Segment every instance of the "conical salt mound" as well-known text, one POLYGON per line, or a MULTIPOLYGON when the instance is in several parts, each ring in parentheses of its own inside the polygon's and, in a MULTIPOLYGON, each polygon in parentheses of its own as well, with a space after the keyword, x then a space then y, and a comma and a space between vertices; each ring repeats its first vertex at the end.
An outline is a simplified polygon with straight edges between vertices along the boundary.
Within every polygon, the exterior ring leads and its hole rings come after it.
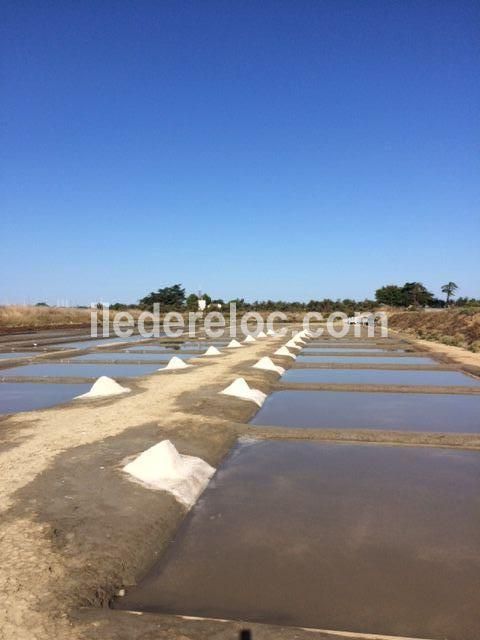
POLYGON ((75 399, 84 399, 105 397, 118 395, 130 392, 130 388, 123 387, 110 377, 102 376, 98 378, 89 391, 76 397, 75 399))
POLYGON ((301 349, 300 348, 302 347, 293 339, 292 339, 288 341, 285 346, 289 348, 301 349))
POLYGON ((267 329, 266 335, 270 337, 272 337, 276 336, 276 332, 274 330, 270 329, 268 331, 267 329))
POLYGON ((235 339, 232 339, 228 345, 227 344, 227 348, 239 348, 243 346, 235 339))
POLYGON ((242 378, 238 378, 226 388, 218 393, 225 395, 231 396, 246 400, 255 402, 259 406, 261 407, 267 395, 257 389, 250 388, 247 382, 242 378))
POLYGON ((169 492, 188 509, 193 505, 208 483, 208 482, 216 470, 203 460, 196 457, 179 454, 174 445, 168 440, 164 440, 143 452, 132 462, 126 465, 122 470, 151 488, 169 492))
POLYGON ((274 352, 274 355, 285 356, 292 357, 290 358, 296 359, 297 356, 291 353, 286 346, 282 346, 274 352))
POLYGON ((193 366, 189 364, 188 364, 183 360, 177 356, 173 356, 165 367, 158 369, 158 371, 173 370, 183 369, 193 366))
POLYGON ((247 335, 243 342, 247 344, 250 343, 254 343, 256 341, 254 337, 250 335, 247 335))
POLYGON ((203 355, 204 356, 214 356, 221 355, 221 351, 216 348, 217 347, 212 346, 211 345, 203 355))
POLYGON ((255 368, 268 371, 272 371, 276 372, 282 376, 285 371, 285 369, 279 366, 275 365, 273 361, 268 357, 262 357, 257 363, 252 366, 255 368))
POLYGON ((267 335, 264 331, 260 331, 257 335, 256 337, 259 338, 266 338, 267 336, 267 335))

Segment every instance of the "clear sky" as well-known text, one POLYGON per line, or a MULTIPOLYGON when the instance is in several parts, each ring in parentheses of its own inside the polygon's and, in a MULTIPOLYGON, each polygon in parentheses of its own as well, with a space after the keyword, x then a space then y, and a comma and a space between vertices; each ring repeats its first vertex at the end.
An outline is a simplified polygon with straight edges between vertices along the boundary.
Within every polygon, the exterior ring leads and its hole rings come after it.
POLYGON ((480 4, 458 0, 353 0, 197 1, 99 0, 3 0, 1 11, 0 188, 1 302, 68 299, 73 304, 101 300, 134 301, 151 290, 180 281, 190 292, 201 288, 215 297, 292 299, 370 297, 381 284, 421 280, 438 295, 440 286, 451 279, 461 286, 459 294, 480 297, 480 167, 479 150, 480 4))

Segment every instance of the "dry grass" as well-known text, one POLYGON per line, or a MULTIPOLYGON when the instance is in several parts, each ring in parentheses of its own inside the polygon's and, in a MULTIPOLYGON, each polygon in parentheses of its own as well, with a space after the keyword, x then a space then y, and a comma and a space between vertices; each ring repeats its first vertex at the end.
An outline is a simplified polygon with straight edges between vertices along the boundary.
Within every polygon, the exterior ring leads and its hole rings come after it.
POLYGON ((415 311, 407 311, 394 313, 389 316, 389 326, 421 339, 439 342, 447 345, 465 348, 475 352, 480 352, 480 310, 464 308, 465 309, 450 309, 433 312, 415 311))
MULTIPOLYGON (((65 327, 75 327, 90 326, 91 320, 91 309, 65 308, 19 305, 8 305, 6 306, 0 306, 0 332, 7 332, 13 330, 41 329, 65 327)), ((103 315, 103 311, 98 311, 98 321, 101 322, 103 315)), ((130 311, 136 317, 139 313, 138 308, 130 311)), ((114 312, 110 310, 110 316, 112 317, 114 312)))

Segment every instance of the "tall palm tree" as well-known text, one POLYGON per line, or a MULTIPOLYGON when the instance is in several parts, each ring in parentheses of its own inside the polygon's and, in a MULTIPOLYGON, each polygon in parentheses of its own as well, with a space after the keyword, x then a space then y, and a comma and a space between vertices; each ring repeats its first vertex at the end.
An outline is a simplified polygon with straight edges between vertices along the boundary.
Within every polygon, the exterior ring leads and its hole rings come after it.
POLYGON ((441 287, 441 291, 446 294, 446 305, 448 306, 450 302, 450 299, 455 296, 455 292, 458 288, 457 284, 453 282, 448 282, 448 283, 444 285, 441 287))

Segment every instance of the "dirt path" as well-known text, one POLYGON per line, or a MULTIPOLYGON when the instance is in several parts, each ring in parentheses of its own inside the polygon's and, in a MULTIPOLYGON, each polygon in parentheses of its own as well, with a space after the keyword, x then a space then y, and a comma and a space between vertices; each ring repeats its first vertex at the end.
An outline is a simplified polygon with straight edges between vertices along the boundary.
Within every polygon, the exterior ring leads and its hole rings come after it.
POLYGON ((462 348, 426 340, 417 339, 397 331, 390 330, 391 337, 397 337, 405 340, 409 342, 413 345, 431 353, 437 356, 444 356, 459 365, 474 368, 480 372, 480 353, 475 353, 462 348))
POLYGON ((147 491, 120 477, 119 465, 124 457, 135 454, 165 437, 171 437, 182 452, 200 455, 216 465, 229 448, 235 433, 233 420, 245 420, 256 411, 254 404, 217 395, 241 371, 249 381, 268 392, 273 381, 272 374, 251 370, 250 366, 261 356, 273 353, 279 340, 269 340, 229 352, 184 372, 152 375, 133 383, 134 392, 124 398, 76 403, 61 407, 15 415, 0 422, 3 445, 0 455, 0 511, 3 523, 0 530, 0 636, 2 640, 85 637, 77 628, 72 627, 67 614, 73 603, 105 603, 112 594, 97 591, 108 585, 113 590, 112 580, 132 579, 138 567, 153 560, 154 542, 166 541, 183 514, 175 501, 165 494, 147 491), (154 522, 147 517, 142 518, 142 506, 148 516, 154 507, 163 515, 154 522), (142 547, 142 535, 150 539, 141 552, 131 553, 135 547, 142 547), (114 538, 123 525, 124 542, 114 538), (135 526, 125 526, 126 517, 135 526))

